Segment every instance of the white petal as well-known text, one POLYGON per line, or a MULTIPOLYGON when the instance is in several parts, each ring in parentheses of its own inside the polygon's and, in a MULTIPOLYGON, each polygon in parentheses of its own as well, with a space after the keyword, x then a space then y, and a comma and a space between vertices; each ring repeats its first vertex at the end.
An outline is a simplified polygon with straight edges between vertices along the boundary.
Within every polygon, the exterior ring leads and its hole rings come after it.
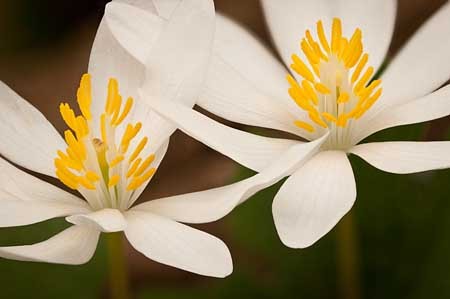
POLYGON ((449 168, 450 166, 450 141, 445 141, 441 142, 384 142, 360 144, 351 149, 350 152, 359 156, 375 167, 387 172, 400 174, 413 173, 431 170, 449 168))
POLYGON ((352 169, 346 154, 341 151, 325 151, 318 154, 309 161, 300 169, 287 179, 275 197, 272 209, 277 231, 284 245, 294 248, 304 248, 313 244, 332 229, 345 214, 350 210, 356 198, 356 187, 352 169))
POLYGON ((64 141, 57 131, 45 117, 45 116, 29 103, 17 94, 5 84, 0 81, 0 110, 2 114, 0 121, 0 133, 2 137, 0 144, 0 154, 6 158, 21 166, 39 173, 54 177, 55 173, 53 160, 56 156, 57 149, 64 149, 66 146, 64 141))
POLYGON ((197 99, 201 87, 204 80, 212 49, 212 45, 215 28, 215 15, 213 2, 209 0, 184 0, 177 6, 146 61, 147 73, 147 78, 142 89, 147 102, 154 97, 181 102, 192 107, 197 99))
POLYGON ((113 232, 123 231, 126 227, 127 223, 123 215, 119 210, 115 209, 103 209, 98 211, 97 211, 86 214, 73 215, 65 218, 67 221, 73 224, 80 225, 90 225, 94 227, 99 231, 108 233, 113 232))
MULTIPOLYGON (((210 54, 214 29, 214 8, 212 2, 203 0, 199 1, 187 0, 178 6, 167 23, 156 16, 128 5, 121 5, 111 6, 106 17, 109 27, 117 40, 136 59, 147 66, 147 79, 143 88, 144 92, 141 100, 149 101, 152 97, 169 99, 182 102, 192 107, 200 91, 210 54), (150 36, 154 37, 158 35, 156 41, 152 38, 150 43, 143 43, 150 36)), ((156 148, 164 142, 173 132, 176 128, 162 119, 147 107, 140 105, 133 109, 131 118, 143 122, 143 131, 148 132, 153 139, 158 141, 156 148)), ((142 80, 142 73, 139 80, 142 80)))
POLYGON ((218 188, 149 201, 134 207, 133 210, 140 211, 147 211, 170 218, 177 221, 188 223, 203 223, 215 221, 225 216, 235 207, 246 200, 257 192, 275 183, 284 177, 290 174, 300 167, 308 159, 316 153, 327 136, 312 142, 294 145, 276 159, 272 161, 269 167, 263 170, 258 174, 252 177, 230 185, 218 188))
POLYGON ((152 1, 155 6, 159 16, 160 16, 165 19, 169 19, 171 16, 173 12, 182 0, 152 0, 152 1))
POLYGON ((100 232, 88 226, 72 226, 65 230, 45 241, 31 245, 16 246, 0 247, 0 257, 16 260, 64 264, 77 265, 83 264, 89 261, 92 257, 95 251, 97 245, 100 232))
POLYGON ((255 126, 267 127, 295 133, 299 131, 294 124, 295 115, 289 111, 300 112, 288 94, 288 84, 285 78, 288 71, 258 40, 243 28, 226 17, 218 15, 216 21, 216 31, 214 45, 214 51, 203 91, 197 104, 207 110, 226 119, 239 123, 255 126))
POLYGON ((356 28, 360 28, 363 32, 364 44, 365 50, 370 54, 370 63, 376 70, 383 60, 389 46, 394 27, 396 11, 396 1, 392 0, 369 0, 365 1, 357 0, 318 0, 314 1, 302 0, 281 0, 277 1, 269 0, 262 0, 264 10, 271 34, 280 53, 287 65, 291 65, 291 54, 299 52, 298 43, 304 35, 306 29, 311 29, 315 32, 316 21, 322 20, 329 36, 331 20, 334 16, 341 18, 343 26, 343 35, 350 37, 353 32, 356 28))
POLYGON ((368 112, 373 115, 387 107, 406 102, 423 96, 435 90, 447 81, 450 76, 450 60, 447 58, 450 51, 450 18, 450 4, 446 4, 421 27, 397 55, 392 61, 382 77, 383 83, 383 96, 368 112))
MULTIPOLYGON (((125 121, 130 123, 141 122, 143 127, 141 131, 146 135, 151 137, 151 143, 145 149, 144 155, 157 150, 168 138, 175 128, 155 113, 139 98, 138 89, 143 84, 145 76, 145 65, 137 59, 134 52, 127 52, 132 50, 137 51, 141 50, 141 55, 148 55, 157 41, 164 26, 164 21, 156 16, 150 6, 139 1, 125 1, 130 4, 137 4, 137 8, 126 4, 114 2, 109 3, 106 7, 105 15, 101 22, 94 41, 89 63, 89 72, 92 76, 93 94, 93 102, 91 108, 93 116, 98 125, 94 125, 94 134, 99 135, 98 119, 103 111, 106 99, 108 79, 113 78, 118 80, 120 92, 124 98, 134 97, 134 105, 125 121), (136 50, 135 44, 126 47, 116 39, 117 36, 113 35, 114 30, 119 30, 119 35, 132 40, 135 32, 141 32, 145 29, 146 37, 142 38, 140 47, 136 50), (143 13, 146 17, 145 20, 140 17, 143 13)), ((117 136, 121 136, 126 126, 119 126, 117 130, 117 136)), ((135 139, 140 141, 140 135, 135 139)))
POLYGON ((203 275, 217 277, 225 277, 232 273, 232 262, 230 252, 224 243, 216 237, 166 218, 154 214, 143 212, 130 211, 126 213, 128 224, 125 233, 127 238, 134 248, 142 253, 149 258, 158 262, 191 272, 203 275))
POLYGON ((176 124, 180 130, 239 163, 254 170, 259 171, 263 169, 281 154, 298 141, 264 137, 231 128, 213 120, 200 113, 182 105, 168 101, 153 101, 151 104, 153 109, 169 120, 176 124))
POLYGON ((105 19, 109 28, 115 37, 121 37, 117 39, 121 46, 140 62, 144 65, 147 60, 152 48, 159 37, 161 32, 164 28, 165 22, 162 18, 155 14, 140 8, 118 2, 110 2, 105 9, 105 19))
POLYGON ((354 144, 355 144, 372 134, 387 128, 403 125, 418 123, 436 119, 450 115, 450 85, 448 85, 424 97, 384 110, 375 116, 362 127, 359 134, 355 136, 354 144))
POLYGON ((0 158, 0 227, 5 227, 26 225, 46 220, 52 218, 65 216, 80 213, 86 213, 90 211, 88 204, 84 201, 69 193, 22 171, 0 158))

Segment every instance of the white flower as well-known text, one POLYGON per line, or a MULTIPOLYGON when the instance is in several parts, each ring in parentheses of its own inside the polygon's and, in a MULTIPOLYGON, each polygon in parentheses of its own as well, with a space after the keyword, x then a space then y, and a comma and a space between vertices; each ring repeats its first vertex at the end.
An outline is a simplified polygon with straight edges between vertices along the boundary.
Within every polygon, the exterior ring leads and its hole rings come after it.
MULTIPOLYGON (((385 57, 394 28, 396 9, 396 0, 344 0, 340 1, 262 0, 264 11, 273 39, 284 64, 280 63, 261 43, 242 28, 225 17, 218 16, 216 22, 215 44, 209 73, 203 94, 197 104, 203 108, 224 118, 235 122, 285 131, 308 140, 325 139, 320 149, 304 166, 295 169, 276 195, 273 204, 273 214, 277 230, 283 243, 290 247, 299 248, 310 246, 333 228, 352 206, 356 197, 356 185, 347 154, 356 154, 377 168, 391 173, 411 173, 450 167, 450 142, 390 142, 357 144, 364 138, 385 128, 427 121, 450 115, 450 86, 436 90, 449 79, 450 65, 449 53, 450 47, 450 4, 446 4, 422 26, 391 62, 379 80, 371 81, 385 57)), ((268 139, 234 138, 239 134, 233 133, 225 140, 217 137, 220 125, 195 112, 174 103, 150 101, 156 111, 178 123, 182 130, 248 167, 258 171, 265 169, 278 156, 283 154, 285 148, 299 142, 291 140, 273 140, 273 144, 267 147, 268 139)), ((135 47, 128 41, 134 38, 124 36, 114 29, 113 35, 139 60, 135 47)), ((120 18, 126 17, 127 12, 123 11, 120 18)))
MULTIPOLYGON (((144 81, 145 67, 128 54, 111 35, 107 22, 103 19, 98 31, 91 54, 88 74, 83 76, 76 96, 81 115, 77 115, 67 103, 60 104, 61 114, 69 129, 65 131, 65 141, 41 113, 4 84, 0 82, 0 130, 2 138, 0 154, 12 162, 30 170, 52 177, 56 177, 68 187, 78 191, 85 200, 41 180, 17 168, 0 157, 0 227, 28 225, 56 217, 65 217, 72 226, 47 240, 36 244, 19 246, 0 247, 0 257, 19 260, 69 264, 81 264, 90 260, 94 253, 100 233, 123 232, 133 247, 149 258, 158 262, 203 275, 223 277, 231 273, 232 263, 229 251, 225 244, 215 237, 180 223, 202 223, 214 221, 229 213, 237 203, 286 175, 288 170, 277 165, 258 175, 238 183, 214 189, 155 200, 132 206, 151 179, 166 152, 170 136, 176 128, 174 124, 163 119, 140 100, 137 91, 144 81)), ((153 96, 180 102, 187 106, 192 107, 204 77, 213 38, 214 24, 214 7, 210 0, 184 0, 174 11, 163 27, 153 23, 145 29, 155 29, 154 35, 148 35, 147 47, 142 53, 147 56, 146 66, 151 77, 145 81, 153 96)), ((280 160, 280 164, 299 165, 317 143, 306 146, 295 146, 280 160)), ((129 4, 114 2, 106 7, 106 16, 111 11, 134 7, 129 4)), ((150 1, 145 8, 148 15, 158 18, 156 9, 150 1)))

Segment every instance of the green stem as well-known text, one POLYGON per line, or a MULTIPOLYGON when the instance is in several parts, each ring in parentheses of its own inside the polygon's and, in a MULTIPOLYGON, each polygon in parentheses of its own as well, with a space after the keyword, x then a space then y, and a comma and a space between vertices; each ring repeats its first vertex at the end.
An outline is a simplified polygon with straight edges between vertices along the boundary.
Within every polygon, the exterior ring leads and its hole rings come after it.
POLYGON ((354 217, 351 212, 342 219, 337 227, 337 261, 338 283, 340 298, 347 299, 361 299, 361 292, 359 260, 359 255, 357 235, 355 228, 354 217))
POLYGON ((122 231, 115 233, 110 233, 106 234, 107 242, 108 253, 109 271, 109 284, 110 290, 109 294, 111 299, 131 299, 129 288, 128 272, 127 263, 125 252, 124 240, 122 231))

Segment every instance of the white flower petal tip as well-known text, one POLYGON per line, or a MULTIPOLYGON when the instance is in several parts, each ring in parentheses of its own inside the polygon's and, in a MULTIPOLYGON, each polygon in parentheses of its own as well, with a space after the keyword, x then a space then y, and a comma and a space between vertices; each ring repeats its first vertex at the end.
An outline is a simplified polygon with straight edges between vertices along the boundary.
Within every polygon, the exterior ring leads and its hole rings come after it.
POLYGON ((64 142, 60 135, 43 114, 16 93, 0 80, 0 109, 2 116, 0 119, 0 135, 3 139, 0 143, 0 154, 9 160, 30 170, 50 176, 55 176, 53 165, 53 160, 57 149, 64 146, 64 142))
POLYGON ((415 173, 432 170, 450 168, 450 141, 443 141, 439 142, 384 142, 360 144, 351 149, 350 153, 357 155, 375 167, 384 171, 392 173, 401 174, 415 173))
POLYGON ((281 241, 287 246, 293 248, 305 248, 312 245, 332 229, 339 221, 352 207, 356 198, 356 186, 351 166, 345 153, 340 151, 327 151, 318 153, 301 168, 296 171, 282 186, 274 200, 272 208, 275 225, 281 241))
POLYGON ((129 224, 125 230, 125 234, 128 240, 134 248, 149 258, 160 263, 205 276, 220 277, 225 277, 232 273, 233 268, 231 255, 227 247, 222 241, 215 237, 206 233, 163 217, 147 212, 129 211, 125 215, 129 224))
POLYGON ((115 2, 111 2, 106 5, 104 17, 109 28, 118 42, 134 57, 143 64, 147 61, 151 48, 158 37, 164 25, 164 21, 158 16, 150 12, 126 3, 115 2), (145 41, 152 41, 143 43, 141 39, 145 36, 145 41))
POLYGON ((103 210, 96 211, 89 214, 71 215, 73 216, 66 217, 66 220, 71 223, 77 225, 84 225, 88 226, 90 225, 95 228, 102 232, 108 233, 115 232, 123 231, 126 227, 127 223, 123 215, 119 210, 115 209, 101 209, 103 210))
POLYGON ((95 251, 97 245, 100 232, 97 230, 87 226, 72 226, 47 240, 42 242, 31 245, 0 247, 0 257, 16 260, 25 261, 42 262, 63 264, 76 265, 87 263, 92 257, 95 251))

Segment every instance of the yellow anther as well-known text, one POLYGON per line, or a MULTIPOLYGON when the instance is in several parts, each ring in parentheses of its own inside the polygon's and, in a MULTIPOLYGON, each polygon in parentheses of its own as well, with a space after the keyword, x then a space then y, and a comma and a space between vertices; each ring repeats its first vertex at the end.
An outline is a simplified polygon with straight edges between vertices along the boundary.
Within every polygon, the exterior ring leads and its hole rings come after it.
POLYGON ((69 177, 66 176, 61 170, 57 169, 56 171, 56 175, 60 181, 66 185, 68 187, 74 190, 78 189, 79 184, 78 184, 77 180, 74 180, 69 177))
POLYGON ((303 39, 300 45, 303 52, 307 58, 311 65, 316 64, 320 63, 320 59, 317 55, 313 50, 305 39, 303 39))
POLYGON ((121 114, 118 118, 113 121, 114 125, 116 125, 116 126, 122 123, 122 122, 126 117, 129 113, 132 107, 133 103, 133 98, 129 97, 121 114))
POLYGON ((305 80, 302 81, 302 86, 308 96, 309 99, 316 105, 318 104, 318 100, 319 100, 317 95, 313 88, 309 82, 305 80))
POLYGON ((299 120, 295 120, 297 121, 294 121, 294 124, 298 127, 307 131, 311 133, 313 133, 315 130, 313 126, 305 122, 299 120))
POLYGON ((324 50, 328 53, 330 52, 330 47, 327 40, 326 35, 325 35, 323 26, 322 21, 318 21, 317 24, 317 31, 320 42, 324 50))
POLYGON ((373 67, 369 67, 361 78, 355 86, 354 89, 354 91, 357 95, 360 91, 367 83, 372 76, 374 71, 374 69, 373 67))
POLYGON ((84 74, 81 79, 79 89, 78 87, 77 96, 77 101, 81 111, 83 115, 87 120, 91 120, 92 118, 90 107, 92 100, 91 82, 91 78, 89 74, 84 74))
POLYGON ((331 47, 332 52, 336 54, 338 54, 340 49, 339 49, 341 41, 342 33, 342 28, 340 19, 336 18, 333 19, 332 28, 331 47))
POLYGON ((130 167, 126 175, 127 178, 131 177, 135 172, 140 164, 142 160, 143 159, 140 158, 136 159, 130 167))
POLYGON ((89 190, 94 190, 96 189, 94 184, 85 177, 78 177, 77 179, 80 185, 81 185, 85 188, 89 190))
POLYGON ((152 168, 150 169, 145 173, 141 176, 141 180, 144 182, 148 180, 153 176, 156 171, 156 168, 152 168))
POLYGON ((359 62, 352 75, 351 82, 351 83, 355 83, 358 79, 362 71, 368 60, 368 53, 364 54, 359 62))
POLYGON ((74 150, 73 151, 80 160, 84 160, 86 158, 86 154, 85 149, 83 144, 79 142, 78 141, 70 130, 66 130, 64 133, 65 137, 65 139, 70 149, 74 150))
POLYGON ((64 164, 66 167, 71 168, 75 170, 80 171, 83 169, 83 165, 77 160, 74 160, 72 159, 61 151, 59 150, 58 149, 57 153, 61 160, 64 164))
POLYGON ((112 176, 111 176, 108 183, 108 187, 113 187, 117 185, 120 179, 120 176, 118 175, 114 175, 112 176))
POLYGON ((303 95, 300 88, 290 88, 288 91, 291 97, 296 103, 298 106, 304 110, 308 110, 307 111, 313 108, 311 105, 303 95))
POLYGON ((323 84, 319 82, 317 84, 316 82, 314 86, 316 90, 320 93, 325 94, 323 95, 329 94, 332 92, 323 84))
POLYGON ((302 60, 295 54, 293 54, 292 57, 293 63, 291 66, 294 71, 307 80, 311 81, 312 83, 314 80, 314 76, 313 74, 302 60))
POLYGON ((346 38, 342 37, 339 46, 339 51, 337 55, 340 60, 343 61, 343 54, 345 50, 348 46, 348 40, 346 38))
POLYGON ((83 116, 79 116, 76 118, 76 122, 77 126, 75 130, 76 134, 78 140, 84 137, 89 134, 89 130, 88 125, 85 118, 83 116))
POLYGON ((359 94, 358 95, 361 99, 365 99, 370 96, 370 95, 373 91, 376 88, 381 84, 381 80, 379 79, 372 81, 369 85, 369 86, 361 90, 359 94))
POLYGON ((98 174, 92 171, 87 171, 85 175, 88 180, 92 182, 96 182, 100 180, 100 177, 97 175, 98 174))
POLYGON ((108 83, 108 91, 107 98, 105 106, 105 112, 109 115, 111 115, 114 110, 113 109, 115 104, 116 98, 118 95, 118 83, 116 79, 112 78, 111 78, 108 83))
POLYGON ((350 98, 349 94, 345 92, 341 92, 337 100, 337 104, 338 102, 339 104, 348 102, 350 98))
POLYGON ((326 123, 323 121, 321 117, 317 111, 310 111, 309 114, 310 119, 320 126, 324 128, 326 128, 328 127, 326 123))
POLYGON ((155 159, 155 155, 154 154, 150 154, 142 163, 135 172, 134 175, 134 177, 140 176, 150 165, 154 160, 155 159))
POLYGON ((144 137, 139 143, 136 147, 135 149, 129 158, 129 163, 130 163, 137 158, 143 149, 146 145, 148 141, 148 138, 146 137, 144 137))
POLYGON ((345 127, 347 123, 348 118, 344 113, 342 116, 341 114, 337 120, 336 125, 339 127, 345 127))
POLYGON ((111 121, 111 125, 114 126, 116 121, 119 116, 120 110, 122 103, 122 97, 120 96, 116 96, 114 99, 113 108, 111 121))
POLYGON ((124 160, 124 156, 122 155, 120 155, 116 157, 109 163, 109 167, 112 168, 116 166, 121 162, 124 160))
POLYGON ((322 115, 322 117, 326 119, 327 121, 331 122, 336 123, 337 121, 336 117, 329 113, 325 112, 323 112, 322 115))
POLYGON ((104 143, 108 142, 107 136, 106 121, 106 114, 102 114, 100 118, 101 136, 102 139, 104 143))
POLYGON ((71 109, 68 103, 61 103, 60 106, 60 113, 64 121, 72 130, 76 130, 76 119, 74 111, 71 109))

